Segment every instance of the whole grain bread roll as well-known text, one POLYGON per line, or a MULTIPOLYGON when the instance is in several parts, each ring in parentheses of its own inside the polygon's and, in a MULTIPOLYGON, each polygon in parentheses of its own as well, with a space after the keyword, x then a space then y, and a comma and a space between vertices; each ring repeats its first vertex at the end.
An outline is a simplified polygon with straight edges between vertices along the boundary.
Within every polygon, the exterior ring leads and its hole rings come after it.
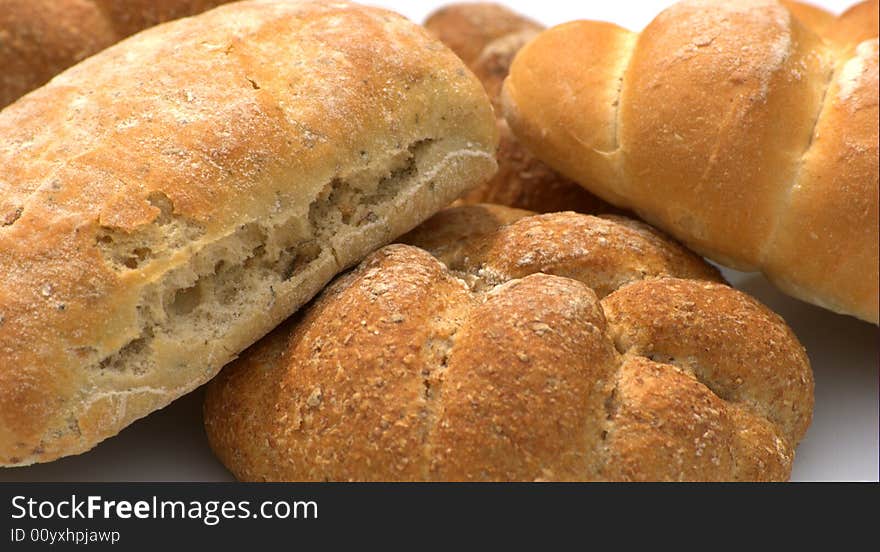
POLYGON ((231 0, 0 0, 0 105, 1 109, 26 93, 44 84, 65 69, 134 33, 163 22, 199 13, 231 0))
MULTIPOLYGON (((577 21, 545 31, 518 53, 502 93, 507 119, 515 135, 540 159, 610 202, 629 209, 713 260, 741 270, 760 270, 785 292, 814 304, 878 323, 878 293, 878 73, 877 6, 873 1, 873 29, 870 38, 852 47, 814 34, 774 0, 690 0, 670 6, 638 34, 608 23, 577 21)), ((838 20, 853 30, 866 20, 870 2, 846 13, 838 20)))
POLYGON ((516 53, 542 30, 543 26, 501 5, 487 2, 452 4, 439 9, 426 19, 424 26, 461 57, 480 79, 487 91, 498 116, 500 143, 497 155, 499 170, 491 180, 467 192, 456 204, 492 203, 541 212, 568 210, 586 213, 609 212, 617 210, 574 182, 564 177, 536 158, 515 138, 501 114, 500 91, 516 53))
POLYGON ((406 231, 494 172, 497 138, 491 106, 479 82, 452 52, 417 26, 392 13, 345 3, 266 1, 232 3, 201 15, 152 28, 97 54, 0 112, 0 371, 0 465, 23 465, 81 452, 211 378, 227 362, 290 315, 341 270, 406 231))
POLYGON ((387 245, 329 286, 311 305, 245 353, 209 384, 205 404, 205 426, 212 449, 238 479, 259 481, 778 480, 788 479, 795 447, 809 425, 813 404, 813 379, 805 352, 783 320, 753 299, 723 284, 716 270, 644 224, 616 216, 601 218, 569 212, 539 215, 498 206, 467 206, 445 210, 402 239, 412 245, 387 245))

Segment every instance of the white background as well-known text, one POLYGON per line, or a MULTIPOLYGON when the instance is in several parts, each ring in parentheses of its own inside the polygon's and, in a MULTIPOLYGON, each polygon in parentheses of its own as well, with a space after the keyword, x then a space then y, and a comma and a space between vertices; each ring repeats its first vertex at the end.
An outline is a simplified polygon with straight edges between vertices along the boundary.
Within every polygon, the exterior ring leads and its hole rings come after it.
MULTIPOLYGON (((755 296, 784 317, 805 346, 812 362, 816 381, 816 403, 813 424, 797 452, 792 480, 878 480, 878 385, 878 327, 851 318, 836 315, 786 297, 777 291, 760 276, 725 271, 726 276, 734 285, 755 296)), ((40 481, 62 480, 85 481, 227 481, 233 478, 211 454, 201 424, 201 389, 133 425, 86 454, 28 468, 0 469, 0 481, 40 481)), ((634 30, 640 29, 671 2, 662 0, 584 2, 500 0, 505 4, 549 26, 574 19, 595 19, 611 21, 634 30)), ((446 2, 376 1, 370 3, 391 8, 418 22, 446 2)), ((814 2, 838 13, 846 8, 849 2, 837 1, 814 2)))

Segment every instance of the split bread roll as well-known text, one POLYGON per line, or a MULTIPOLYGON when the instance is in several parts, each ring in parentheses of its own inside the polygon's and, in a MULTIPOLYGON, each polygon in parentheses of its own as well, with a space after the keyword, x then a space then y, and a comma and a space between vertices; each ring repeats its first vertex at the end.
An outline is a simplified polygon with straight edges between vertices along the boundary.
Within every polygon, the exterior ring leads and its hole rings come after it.
POLYGON ((568 210, 586 213, 609 212, 615 209, 576 183, 564 177, 536 158, 515 139, 501 113, 500 92, 515 54, 542 30, 543 26, 501 5, 485 2, 451 4, 436 11, 425 20, 425 28, 452 49, 463 60, 482 82, 496 110, 500 142, 497 155, 499 170, 491 180, 466 193, 456 204, 493 203, 541 212, 568 210))
POLYGON ((655 18, 640 35, 611 24, 585 21, 569 23, 544 32, 517 54, 502 94, 507 119, 517 137, 542 160, 610 202, 633 211, 706 256, 739 270, 759 270, 790 295, 835 311, 878 323, 878 41, 876 36, 851 47, 824 40, 800 24, 787 9, 772 0, 692 1, 678 3, 655 18))
POLYGON ((497 139, 491 106, 481 85, 454 54, 419 27, 390 12, 339 2, 254 1, 227 5, 200 16, 155 27, 97 54, 0 112, 0 362, 0 465, 22 465, 80 452, 210 379, 221 367, 308 301, 339 271, 408 230, 494 173, 497 139))
POLYGON ((221 0, 0 0, 0 74, 0 108, 11 103, 26 93, 48 82, 51 78, 65 69, 134 33, 163 22, 199 13, 228 1, 221 0))
POLYGON ((795 447, 809 425, 813 404, 813 380, 806 353, 782 319, 748 296, 723 284, 716 270, 644 224, 619 217, 599 218, 570 212, 540 215, 498 206, 466 206, 443 211, 403 239, 412 245, 387 245, 326 288, 312 304, 252 348, 208 385, 204 421, 211 448, 238 479, 259 481, 780 480, 788 479, 795 447))

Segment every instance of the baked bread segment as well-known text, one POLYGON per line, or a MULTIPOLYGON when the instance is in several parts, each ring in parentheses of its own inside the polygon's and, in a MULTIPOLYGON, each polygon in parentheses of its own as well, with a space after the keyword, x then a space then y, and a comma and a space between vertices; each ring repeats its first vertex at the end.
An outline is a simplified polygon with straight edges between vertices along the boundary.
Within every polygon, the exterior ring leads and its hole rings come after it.
POLYGON ((865 320, 877 322, 878 294, 878 223, 880 167, 878 163, 878 92, 880 85, 878 78, 878 42, 877 38, 861 42, 852 53, 841 61, 827 90, 822 110, 817 119, 813 142, 802 158, 798 181, 789 192, 786 208, 779 215, 778 226, 767 255, 765 273, 785 291, 837 312, 849 312, 865 320), (834 278, 827 277, 831 266, 834 278))
MULTIPOLYGON (((505 114, 516 137, 540 159, 608 201, 671 233, 696 251, 732 268, 762 271, 785 292, 814 304, 876 323, 878 319, 878 199, 877 114, 876 1, 872 28, 869 1, 851 10, 825 27, 825 40, 774 0, 687 0, 671 6, 637 34, 606 23, 579 20, 543 32, 517 55, 502 92, 505 114)), ((820 24, 797 11, 811 26, 820 24)))
POLYGON ((749 297, 723 284, 716 270, 642 223, 565 213, 535 215, 496 206, 477 205, 445 210, 403 239, 414 245, 387 245, 329 286, 308 308, 245 353, 208 385, 204 423, 213 450, 238 479, 261 481, 342 480, 366 481, 787 480, 796 445, 808 427, 813 407, 813 377, 802 346, 780 318, 749 297))
POLYGON ((0 113, 0 336, 0 465, 29 464, 80 452, 211 378, 223 365, 294 312, 339 271, 408 230, 494 172, 497 140, 491 106, 480 84, 455 55, 415 25, 390 12, 343 3, 256 1, 239 3, 145 31, 77 65, 0 113))
POLYGON ((785 8, 772 0, 739 2, 681 2, 662 12, 641 32, 626 70, 620 95, 619 130, 620 159, 627 178, 632 181, 630 201, 651 214, 650 222, 689 236, 688 244, 700 252, 711 250, 714 257, 735 268, 752 271, 760 266, 789 187, 796 179, 800 158, 809 146, 813 128, 833 66, 832 57, 823 51, 821 39, 798 23, 785 8), (642 181, 638 175, 649 175, 650 184, 642 181), (743 48, 743 36, 749 37, 747 48, 743 48))
POLYGON ((825 37, 837 18, 831 12, 807 2, 801 2, 794 0, 779 0, 780 4, 786 7, 789 11, 795 17, 804 25, 818 35, 825 37))
MULTIPOLYGON (((787 478, 793 456, 794 444, 805 434, 810 422, 814 399, 808 358, 792 332, 780 317, 750 297, 732 288, 715 283, 676 279, 663 281, 641 281, 619 290, 602 302, 610 333, 618 350, 627 358, 633 358, 658 379, 653 393, 663 396, 654 399, 674 402, 678 393, 701 393, 700 404, 706 405, 707 411, 695 417, 714 420, 695 426, 671 416, 668 422, 656 422, 664 415, 655 413, 649 426, 666 428, 661 432, 644 427, 632 435, 633 441, 644 440, 643 446, 657 446, 676 457, 682 479, 704 479, 716 470, 711 465, 690 466, 681 458, 683 450, 703 460, 726 463, 735 479, 779 480, 787 478), (701 427, 692 437, 679 440, 675 452, 666 444, 650 443, 654 439, 668 439, 667 430, 681 423, 691 431, 701 427), (707 458, 697 451, 704 447, 716 451, 706 451, 707 458), (728 442, 731 456, 719 442, 728 442), (716 408, 719 400, 724 403, 723 408, 716 408)), ((648 377, 646 387, 655 387, 648 377)), ((675 408, 657 409, 675 413, 675 408)))

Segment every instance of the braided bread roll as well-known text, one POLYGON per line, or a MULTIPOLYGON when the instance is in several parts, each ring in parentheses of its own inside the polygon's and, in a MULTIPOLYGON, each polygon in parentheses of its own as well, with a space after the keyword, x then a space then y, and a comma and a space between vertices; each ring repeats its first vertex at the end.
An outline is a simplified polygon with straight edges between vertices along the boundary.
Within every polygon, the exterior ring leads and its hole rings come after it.
POLYGON ((386 246, 328 287, 311 306, 248 351, 208 385, 204 424, 213 450, 238 479, 246 480, 501 480, 783 480, 789 476, 794 449, 809 424, 813 403, 813 380, 805 352, 784 321, 751 298, 721 283, 718 273, 700 259, 644 224, 619 217, 599 218, 570 212, 540 215, 498 206, 466 206, 443 211, 403 239, 413 245, 386 246))
POLYGON ((546 31, 519 52, 503 91, 506 116, 516 136, 543 161, 612 203, 630 209, 711 259, 741 270, 760 270, 788 294, 832 310, 878 323, 878 80, 877 1, 852 9, 829 27, 826 41, 800 23, 785 7, 772 0, 694 0, 678 3, 657 16, 640 35, 608 23, 577 21, 546 31), (859 38, 871 33, 873 37, 854 45, 842 35, 859 38), (873 10, 873 24, 863 16, 873 10))
POLYGON ((452 4, 439 9, 426 19, 424 27, 448 46, 463 60, 482 82, 499 116, 497 121, 500 143, 497 155, 499 170, 492 179, 466 193, 457 204, 493 203, 541 212, 568 210, 586 213, 614 211, 613 207, 598 198, 576 183, 564 177, 536 158, 514 136, 501 114, 500 91, 516 53, 542 30, 543 26, 501 5, 487 2, 452 4))
POLYGON ((46 83, 54 76, 67 68, 136 32, 163 22, 199 13, 229 1, 223 0, 0 0, 0 74, 0 109, 26 93, 46 83))

